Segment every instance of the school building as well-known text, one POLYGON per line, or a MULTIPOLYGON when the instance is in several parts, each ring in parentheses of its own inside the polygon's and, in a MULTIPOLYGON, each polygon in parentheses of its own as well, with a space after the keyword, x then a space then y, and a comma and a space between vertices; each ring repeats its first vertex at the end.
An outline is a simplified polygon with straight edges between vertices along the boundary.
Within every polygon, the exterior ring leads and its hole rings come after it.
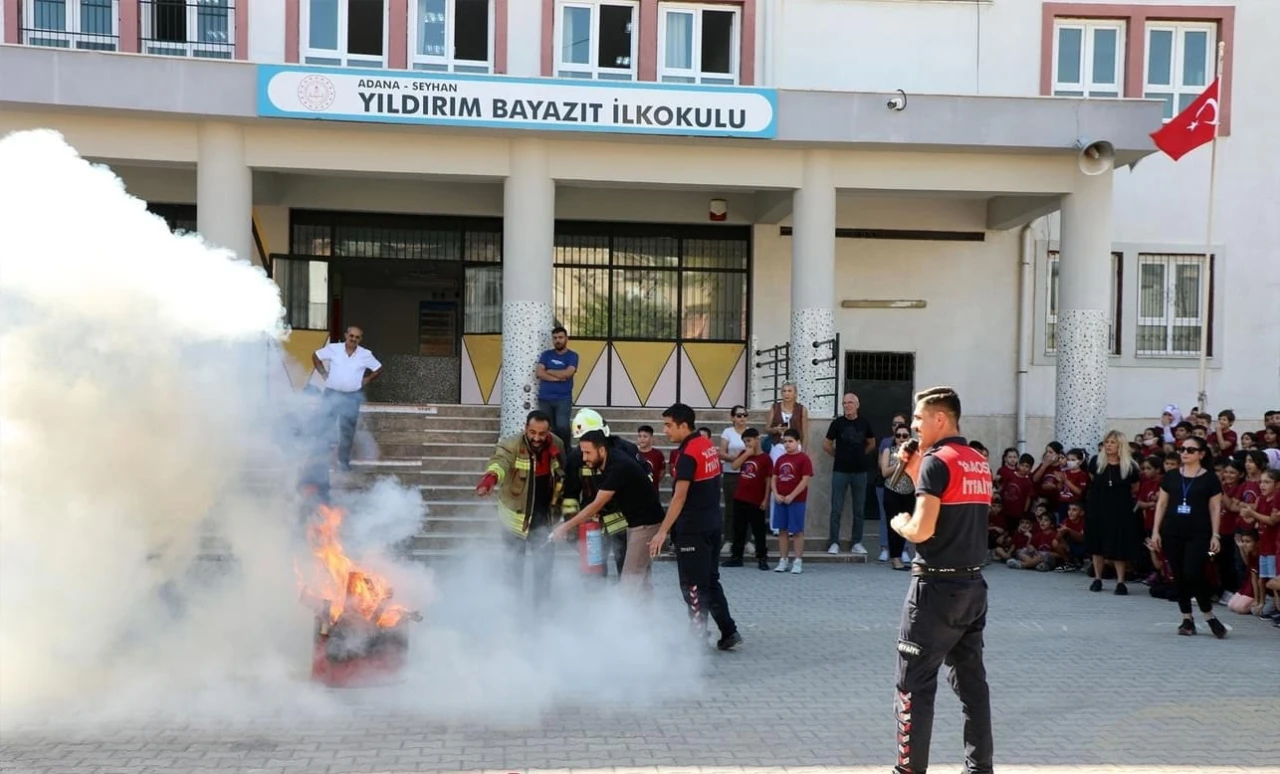
POLYGON ((288 318, 295 385, 307 383, 310 351, 354 323, 387 368, 369 398, 386 402, 502 405, 504 431, 517 427, 537 395, 533 367, 555 321, 565 325, 580 359, 577 404, 660 409, 681 400, 727 421, 730 405, 768 402, 778 378, 792 378, 814 416, 832 416, 843 389, 857 390, 874 421, 906 408, 911 390, 947 382, 964 396, 967 432, 995 447, 1017 441, 1092 446, 1114 422, 1131 431, 1171 401, 1188 410, 1197 398, 1201 326, 1208 326, 1208 405, 1253 418, 1280 401, 1280 287, 1276 73, 1280 5, 1267 0, 1179 3, 702 0, 0 0, 0 132, 42 127, 58 130, 86 157, 109 164, 153 211, 261 265, 279 283, 288 318), (1221 75, 1214 235, 1207 235, 1208 146, 1175 163, 1157 154, 1149 135, 1221 75))

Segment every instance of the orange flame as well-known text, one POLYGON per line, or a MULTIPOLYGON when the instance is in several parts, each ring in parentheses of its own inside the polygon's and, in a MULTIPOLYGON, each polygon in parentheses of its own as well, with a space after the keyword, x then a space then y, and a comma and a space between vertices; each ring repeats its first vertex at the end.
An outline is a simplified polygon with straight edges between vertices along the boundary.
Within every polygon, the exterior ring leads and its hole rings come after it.
POLYGON ((308 543, 321 568, 314 585, 306 583, 299 574, 303 597, 312 601, 316 606, 327 605, 330 623, 336 623, 345 612, 353 613, 379 627, 394 627, 408 612, 402 605, 386 604, 392 598, 392 589, 384 578, 356 565, 345 553, 337 535, 344 515, 343 509, 320 505, 307 530, 308 543))

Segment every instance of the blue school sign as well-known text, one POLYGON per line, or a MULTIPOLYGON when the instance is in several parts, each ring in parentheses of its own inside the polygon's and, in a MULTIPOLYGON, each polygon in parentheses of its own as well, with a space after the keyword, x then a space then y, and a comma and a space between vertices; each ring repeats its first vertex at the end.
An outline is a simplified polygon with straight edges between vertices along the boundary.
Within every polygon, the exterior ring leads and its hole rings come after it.
POLYGON ((521 78, 333 68, 259 65, 257 114, 262 117, 496 128, 755 138, 771 139, 776 135, 776 91, 771 89, 521 78))

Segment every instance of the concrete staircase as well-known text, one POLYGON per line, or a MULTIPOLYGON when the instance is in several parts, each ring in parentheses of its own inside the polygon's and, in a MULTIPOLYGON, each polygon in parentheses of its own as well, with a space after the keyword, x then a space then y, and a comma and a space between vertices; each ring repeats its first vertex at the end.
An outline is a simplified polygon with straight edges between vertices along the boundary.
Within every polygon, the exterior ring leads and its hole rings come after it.
MULTIPOLYGON (((413 557, 425 560, 458 554, 464 545, 500 540, 501 532, 491 499, 478 499, 473 493, 499 436, 499 407, 450 405, 414 406, 367 404, 362 408, 351 472, 332 472, 334 487, 364 488, 387 476, 421 491, 426 511, 421 529, 406 548, 413 557)), ((652 409, 608 408, 599 410, 613 432, 635 441, 635 427, 647 423, 656 429, 655 446, 668 456, 673 446, 662 436, 660 411, 652 409)), ((806 539, 806 557, 822 560, 853 561, 847 553, 833 557, 825 554, 826 538, 806 539)), ((727 411, 708 411, 699 424, 711 427, 717 435, 728 422, 727 411)), ((763 411, 752 412, 751 425, 761 428, 766 417, 763 411)), ((669 478, 661 489, 664 506, 670 497, 669 478)), ((873 525, 868 523, 867 545, 876 545, 873 525)), ((770 552, 776 554, 776 538, 770 537, 770 552)))

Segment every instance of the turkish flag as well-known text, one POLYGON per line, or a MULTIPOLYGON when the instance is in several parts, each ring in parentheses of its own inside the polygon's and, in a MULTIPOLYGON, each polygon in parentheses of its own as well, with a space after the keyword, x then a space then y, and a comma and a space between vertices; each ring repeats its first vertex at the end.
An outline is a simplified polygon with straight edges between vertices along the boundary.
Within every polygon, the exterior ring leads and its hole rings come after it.
POLYGON ((1219 80, 1215 79, 1204 92, 1200 95, 1184 110, 1151 136, 1156 146, 1175 161, 1196 148, 1212 141, 1215 137, 1220 118, 1219 101, 1219 80))

